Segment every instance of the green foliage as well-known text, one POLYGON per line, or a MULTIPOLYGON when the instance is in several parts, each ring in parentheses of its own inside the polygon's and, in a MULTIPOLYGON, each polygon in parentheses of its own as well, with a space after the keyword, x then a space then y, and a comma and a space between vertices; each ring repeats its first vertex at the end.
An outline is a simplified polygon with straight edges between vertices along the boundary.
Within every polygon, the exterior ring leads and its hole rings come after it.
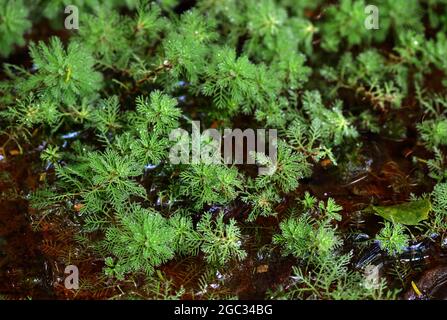
MULTIPOLYGON (((321 71, 322 76, 329 81, 335 84, 330 94, 334 94, 340 89, 350 89, 358 95, 369 102, 373 107, 383 110, 390 108, 400 108, 403 99, 408 91, 407 85, 408 70, 404 65, 389 61, 375 49, 369 49, 359 54, 355 60, 350 51, 342 55, 336 67, 328 66, 323 67, 321 71)), ((405 49, 409 48, 405 45, 405 49)))
POLYGON ((421 33, 410 29, 410 30, 403 32, 399 34, 399 40, 395 49, 395 50, 400 56, 406 64, 414 65, 418 69, 428 66, 427 65, 428 60, 424 59, 424 45, 427 44, 422 34, 421 33))
POLYGON ((424 121, 418 124, 418 130, 421 136, 428 148, 432 148, 447 144, 447 118, 440 117, 436 119, 424 121))
POLYGON ((58 163, 62 156, 61 155, 60 150, 58 146, 53 146, 49 145, 41 154, 40 156, 42 160, 54 164, 58 163))
POLYGON ((289 140, 289 142, 293 147, 299 151, 305 152, 316 162, 322 159, 329 158, 336 165, 336 160, 332 151, 328 146, 324 145, 321 140, 324 134, 321 129, 321 121, 314 121, 309 125, 304 121, 300 119, 295 119, 289 126, 286 131, 286 134, 289 140))
POLYGON ((103 153, 97 152, 89 152, 84 155, 79 157, 77 162, 70 165, 63 166, 59 164, 55 164, 56 175, 59 181, 58 186, 60 195, 54 195, 48 196, 47 191, 43 193, 37 193, 34 200, 37 207, 44 207, 61 201, 67 199, 79 199, 82 204, 81 212, 93 214, 98 213, 102 213, 110 206, 117 210, 122 210, 127 203, 125 202, 132 196, 145 197, 146 193, 145 189, 130 178, 142 175, 143 168, 136 163, 128 156, 119 154, 113 150, 107 150, 103 153))
POLYGON ((434 150, 435 157, 426 161, 424 161, 427 165, 430 171, 429 176, 437 181, 442 181, 447 178, 446 161, 445 156, 439 149, 435 147, 434 150))
POLYGON ((145 128, 145 129, 149 127, 155 131, 162 132, 168 132, 172 129, 177 128, 179 124, 178 120, 181 114, 180 110, 176 108, 177 104, 176 100, 164 94, 160 91, 153 91, 150 95, 149 99, 142 96, 136 98, 136 114, 134 118, 135 119, 134 123, 139 127, 145 128))
MULTIPOLYGON (((90 207, 89 203, 97 203, 97 200, 103 193, 114 207, 119 208, 124 201, 132 195, 144 196, 145 192, 143 188, 133 181, 129 180, 130 177, 134 177, 141 174, 141 167, 135 163, 127 156, 121 156, 115 152, 107 150, 105 153, 90 153, 88 156, 88 169, 91 173, 91 179, 88 179, 94 190, 85 196, 86 207, 90 207)), ((57 174, 63 179, 65 173, 71 174, 71 171, 58 170, 57 174)), ((96 205, 92 207, 100 207, 96 205)), ((85 189, 85 184, 84 187, 79 187, 85 189)))
POLYGON ((409 243, 409 237, 405 234, 405 230, 403 226, 399 223, 395 223, 385 222, 384 228, 376 235, 376 240, 379 242, 381 249, 385 250, 389 255, 394 256, 402 253, 409 243))
POLYGON ((198 234, 194 231, 193 224, 191 218, 182 215, 178 213, 169 219, 169 223, 172 227, 174 231, 174 240, 172 244, 173 248, 175 252, 181 255, 188 255, 197 253, 197 249, 198 251, 200 246, 200 241, 194 241, 191 235, 195 236, 198 234))
POLYGON ((162 273, 157 270, 157 275, 152 276, 147 279, 144 289, 149 293, 151 299, 158 300, 180 300, 185 293, 185 290, 182 286, 180 289, 176 290, 174 286, 173 280, 165 277, 162 273))
POLYGON ((135 205, 131 205, 128 212, 118 214, 118 224, 106 229, 104 245, 116 258, 116 261, 112 261, 109 257, 106 261, 107 266, 106 273, 122 279, 125 274, 132 271, 136 272, 143 271, 149 275, 154 272, 154 267, 158 266, 172 258, 174 254, 172 243, 175 240, 174 235, 174 230, 164 218, 158 213, 150 209, 145 209, 135 205))
POLYGON ((214 21, 210 19, 206 19, 196 11, 190 11, 183 14, 180 19, 174 26, 163 42, 164 56, 166 60, 173 66, 170 72, 175 78, 185 77, 185 79, 193 83, 197 81, 200 73, 204 72, 203 68, 207 66, 203 64, 208 54, 208 46, 217 36, 214 30, 214 21))
MULTIPOLYGON (((443 32, 437 32, 436 39, 432 39, 428 41, 425 53, 428 61, 432 63, 439 69, 445 72, 447 69, 447 65, 446 60, 442 58, 447 52, 447 38, 443 32)), ((445 85, 445 79, 444 82, 445 85)))
POLYGON ((39 124, 56 125, 59 119, 59 112, 55 103, 48 101, 37 100, 33 94, 31 94, 25 98, 18 100, 15 108, 11 108, 1 112, 0 116, 17 128, 20 127, 30 129, 39 124))
POLYGON ((254 109, 257 105, 265 103, 274 96, 276 90, 277 82, 272 81, 273 77, 265 67, 261 66, 257 66, 250 62, 247 56, 237 57, 234 49, 224 48, 215 52, 212 63, 206 69, 205 74, 207 79, 202 88, 203 95, 211 96, 216 107, 220 109, 228 109, 232 112, 242 109, 246 111, 254 109))
MULTIPOLYGON (((398 35, 409 29, 419 31, 423 29, 421 17, 423 12, 421 3, 417 0, 376 0, 376 5, 380 8, 381 20, 381 26, 387 33, 391 29, 398 35)), ((383 40, 382 36, 377 40, 383 40)), ((383 35, 386 35, 385 31, 383 35)))
POLYGON ((156 4, 152 2, 146 1, 141 1, 137 8, 137 12, 134 21, 134 31, 138 38, 142 38, 154 35, 164 27, 164 22, 161 17, 161 11, 160 7, 156 4))
POLYGON ((282 246, 284 255, 288 255, 290 254, 298 258, 313 260, 320 256, 326 256, 332 254, 332 252, 342 244, 342 242, 327 222, 319 222, 313 221, 308 215, 303 215, 298 219, 294 218, 290 218, 280 223, 281 234, 275 235, 272 242, 282 246))
POLYGON ((434 188, 432 193, 433 203, 433 210, 437 215, 446 216, 447 214, 447 183, 438 183, 434 188))
POLYGON ((89 50, 103 65, 107 66, 122 67, 127 65, 130 58, 131 50, 126 34, 128 29, 121 27, 129 22, 125 20, 115 11, 102 8, 93 14, 86 14, 80 19, 79 34, 79 42, 86 46, 89 50))
POLYGON ((120 119, 120 108, 118 98, 117 96, 113 96, 109 98, 100 101, 99 106, 91 113, 92 126, 103 134, 109 132, 115 133, 118 129, 122 127, 120 119))
POLYGON ((248 31, 254 35, 262 39, 267 42, 269 41, 268 37, 273 36, 279 32, 284 24, 287 18, 287 14, 286 10, 280 7, 275 5, 273 1, 267 0, 269 1, 254 2, 252 3, 249 11, 248 12, 248 19, 249 23, 248 27, 248 31))
POLYGON ((23 46, 25 43, 24 34, 31 26, 30 20, 28 19, 29 11, 27 7, 22 0, 4 0, 0 5, 0 56, 8 56, 13 50, 15 45, 23 46))
POLYGON ((130 149, 138 163, 147 165, 148 164, 159 164, 166 156, 167 152, 168 142, 166 138, 162 136, 159 132, 150 133, 145 130, 139 130, 139 132, 136 140, 132 141, 130 145, 130 149))
POLYGON ((260 216, 265 217, 275 215, 275 206, 279 203, 281 199, 275 189, 271 186, 267 186, 263 188, 257 183, 255 182, 242 198, 244 202, 245 202, 251 205, 251 210, 249 216, 247 217, 247 221, 252 221, 256 220, 260 216))
POLYGON ((258 176, 257 181, 258 185, 265 187, 266 186, 273 183, 280 191, 289 192, 297 188, 299 184, 299 180, 310 175, 310 166, 306 160, 306 158, 302 153, 294 152, 287 144, 279 142, 278 147, 276 164, 272 163, 270 159, 266 158, 264 154, 257 154, 256 157, 258 163, 263 166, 267 166, 269 169, 268 174, 258 176))
POLYGON ((364 25, 367 15, 365 12, 366 3, 362 0, 358 1, 346 0, 341 0, 340 5, 338 6, 330 6, 327 11, 327 23, 323 24, 322 28, 323 40, 322 47, 328 51, 337 51, 340 45, 342 40, 346 40, 348 46, 358 45, 364 42, 370 43, 373 34, 370 30, 366 29, 364 25))
POLYGON ((397 292, 393 290, 388 290, 385 279, 381 279, 376 283, 368 281, 361 272, 350 271, 348 266, 351 258, 350 253, 330 260, 325 260, 320 264, 311 272, 307 273, 297 267, 293 268, 294 276, 300 280, 287 291, 286 296, 289 299, 310 299, 333 300, 364 300, 369 299, 376 300, 395 299, 397 292))
POLYGON ((98 0, 42 0, 40 4, 43 15, 49 19, 53 19, 59 15, 63 12, 60 8, 64 8, 68 5, 74 5, 79 8, 79 12, 88 12, 92 8, 98 5, 98 0))
POLYGON ((292 216, 280 223, 281 233, 273 236, 273 243, 280 245, 285 256, 291 254, 303 262, 293 268, 293 276, 297 281, 288 286, 287 291, 280 286, 273 294, 273 298, 281 297, 287 299, 332 299, 336 300, 371 299, 394 299, 396 292, 388 290, 385 279, 366 279, 361 272, 350 270, 349 266, 352 258, 352 253, 342 254, 341 249, 343 242, 335 227, 331 225, 331 221, 340 219, 338 212, 343 209, 330 197, 326 204, 307 193, 301 203, 306 211, 298 218, 292 216))
POLYGON ((180 194, 189 198, 194 202, 194 208, 198 209, 203 207, 204 205, 221 204, 227 203, 235 199, 238 194, 239 190, 242 186, 239 174, 236 168, 229 168, 223 165, 193 164, 180 173, 180 194))
POLYGON ((300 201, 302 205, 305 210, 311 210, 314 208, 317 203, 317 198, 313 196, 307 191, 306 191, 304 195, 304 198, 300 201))
POLYGON ((291 217, 280 223, 281 234, 274 235, 273 242, 281 246, 285 255, 292 255, 299 258, 312 261, 332 255, 337 248, 342 244, 342 241, 336 233, 336 229, 331 225, 331 221, 341 219, 339 213, 343 208, 337 204, 332 198, 329 198, 326 205, 321 201, 317 203, 317 200, 308 193, 306 193, 305 197, 302 201, 306 210, 299 218, 291 217), (321 220, 315 218, 310 214, 318 213, 315 211, 321 211, 321 220))
POLYGON ((439 183, 435 185, 435 186, 431 194, 431 196, 433 207, 433 213, 430 219, 427 223, 427 229, 426 234, 429 235, 434 233, 444 235, 447 228, 447 183, 439 183))
POLYGON ((302 88, 307 81, 311 73, 311 68, 305 66, 306 59, 305 55, 301 54, 286 55, 286 53, 282 53, 279 58, 278 65, 278 75, 284 84, 283 85, 285 88, 287 85, 288 90, 294 90, 302 88))
POLYGON ((303 112, 292 121, 285 131, 285 134, 293 148, 302 153, 307 157, 311 157, 316 162, 326 158, 335 164, 337 163, 332 149, 347 140, 352 140, 358 137, 357 129, 354 127, 349 118, 344 116, 342 108, 342 102, 338 100, 335 102, 331 109, 326 108, 323 103, 321 95, 318 91, 305 91, 302 100, 303 108, 303 112))
POLYGON ((94 60, 88 51, 80 43, 74 42, 70 42, 66 50, 65 50, 61 41, 56 36, 50 39, 48 45, 41 41, 37 45, 33 44, 30 45, 30 54, 37 69, 36 73, 31 75, 23 84, 23 90, 27 92, 32 91, 37 92, 43 99, 47 99, 55 103, 63 103, 71 105, 78 101, 80 97, 88 96, 93 94, 102 86, 102 75, 93 70, 94 60))
POLYGON ((298 219, 288 219, 280 223, 281 235, 275 235, 273 239, 273 243, 280 244, 283 248, 283 253, 287 255, 291 254, 297 257, 305 256, 304 257, 309 255, 311 251, 310 248, 311 242, 314 235, 313 226, 312 228, 311 222, 308 216, 303 216, 298 219))
POLYGON ((421 105, 424 112, 428 115, 432 116, 437 117, 441 116, 447 112, 447 97, 441 94, 424 94, 420 88, 418 88, 417 95, 418 100, 421 105))
POLYGON ((327 143, 328 146, 341 144, 346 138, 355 138, 359 135, 357 131, 346 117, 342 114, 342 102, 338 99, 329 110, 323 105, 321 96, 318 91, 312 91, 310 92, 305 92, 303 96, 303 109, 312 121, 312 125, 319 133, 322 140, 327 143))
POLYGON ((334 220, 341 221, 342 217, 339 212, 344 209, 343 208, 343 207, 337 204, 333 198, 328 198, 328 200, 326 206, 325 206, 323 202, 320 202, 319 207, 320 205, 320 209, 324 210, 325 213, 329 220, 334 220))
POLYGON ((322 46, 326 51, 335 52, 343 45, 350 47, 363 44, 369 44, 374 41, 383 42, 392 29, 396 34, 400 34, 408 29, 416 30, 418 31, 422 29, 421 18, 421 9, 418 0, 378 0, 369 2, 348 0, 341 0, 338 5, 329 6, 327 10, 325 21, 321 26, 321 30, 323 37, 322 46), (379 28, 370 30, 365 27, 365 22, 371 12, 364 10, 369 5, 375 5, 378 9, 379 28))
POLYGON ((223 221, 223 214, 219 214, 213 222, 211 213, 205 213, 197 225, 197 233, 188 235, 187 243, 200 243, 200 249, 205 255, 207 261, 212 264, 223 266, 232 259, 242 260, 248 255, 242 248, 242 236, 240 230, 236 225, 236 221, 232 218, 227 225, 223 221))

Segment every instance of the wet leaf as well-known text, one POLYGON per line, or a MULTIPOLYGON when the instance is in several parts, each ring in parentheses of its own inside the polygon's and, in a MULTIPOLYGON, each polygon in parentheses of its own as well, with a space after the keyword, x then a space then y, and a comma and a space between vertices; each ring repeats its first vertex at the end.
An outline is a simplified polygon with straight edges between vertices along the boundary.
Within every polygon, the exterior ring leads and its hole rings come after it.
POLYGON ((258 273, 263 273, 268 272, 269 266, 265 264, 263 265, 257 266, 256 271, 258 273))
POLYGON ((73 207, 76 212, 80 212, 80 211, 84 206, 84 204, 80 203, 75 203, 73 207))
POLYGON ((19 155, 21 154, 20 150, 18 150, 14 149, 16 150, 11 150, 9 151, 10 155, 15 156, 19 155))
POLYGON ((419 289, 414 281, 411 281, 411 284, 414 291, 419 297, 423 296, 423 295, 419 289))
POLYGON ((39 181, 42 182, 46 180, 46 172, 42 173, 40 173, 39 176, 39 181))
POLYGON ((416 225, 420 222, 427 219, 429 213, 431 209, 431 202, 427 199, 422 199, 409 202, 391 206, 372 206, 374 213, 380 216, 389 221, 406 225, 416 225))

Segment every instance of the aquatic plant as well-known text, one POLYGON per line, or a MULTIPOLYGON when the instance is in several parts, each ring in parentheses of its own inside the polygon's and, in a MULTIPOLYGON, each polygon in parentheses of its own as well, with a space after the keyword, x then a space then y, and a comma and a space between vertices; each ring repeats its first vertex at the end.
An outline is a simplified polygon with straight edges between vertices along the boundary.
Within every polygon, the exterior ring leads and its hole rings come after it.
POLYGON ((379 243, 381 248, 389 254, 393 256, 403 252, 406 247, 408 246, 409 242, 409 237, 405 233, 405 229, 401 224, 397 223, 393 223, 385 222, 384 226, 381 230, 376 236, 376 239, 379 243))
POLYGON ((318 264, 310 271, 306 271, 299 267, 293 267, 293 275, 298 281, 292 284, 287 290, 280 288, 270 293, 270 298, 295 299, 311 299, 334 300, 378 300, 395 299, 398 292, 387 288, 385 279, 379 279, 378 282, 369 282, 361 272, 349 271, 349 264, 351 257, 350 253, 330 259, 325 259, 318 264))
MULTIPOLYGON (((341 216, 333 214, 343 209, 330 197, 326 206, 323 201, 319 202, 307 193, 302 203, 305 211, 299 218, 291 217, 280 223, 281 233, 273 236, 273 243, 281 246, 283 254, 292 255, 298 259, 300 263, 293 267, 292 275, 295 280, 286 290, 280 287, 270 292, 271 298, 304 299, 333 299, 337 300, 364 299, 392 299, 397 294, 392 290, 388 290, 385 278, 367 279, 359 270, 350 270, 348 266, 352 259, 352 252, 343 253, 342 248, 343 241, 339 232, 330 222, 334 220, 339 220, 341 216), (309 216, 321 210, 325 218, 318 220, 309 216)), ((392 240, 396 240, 396 236, 392 240)))
POLYGON ((11 54, 15 45, 23 46, 25 44, 24 33, 32 26, 31 22, 28 18, 29 12, 28 8, 22 0, 16 1, 12 0, 2 1, 0 8, 0 22, 1 20, 0 29, 0 56, 7 56, 11 54))
MULTIPOLYGON (((300 281, 274 293, 275 298, 364 299, 396 298, 396 293, 383 278, 373 287, 364 286, 362 270, 357 270, 353 254, 376 240, 389 259, 396 259, 413 240, 428 239, 437 246, 446 233, 447 125, 447 75, 446 0, 340 0, 154 1, 144 0, 108 1, 86 0, 3 0, 0 5, 0 162, 12 164, 26 156, 33 160, 28 172, 38 178, 0 193, 29 200, 33 228, 56 233, 69 226, 79 252, 101 263, 98 285, 107 285, 130 297, 179 298, 189 293, 194 297, 220 298, 219 294, 205 288, 218 271, 273 256, 296 261, 290 274, 300 281), (249 150, 241 163, 230 163, 210 137, 200 136, 197 142, 182 138, 194 134, 196 120, 202 129, 249 128, 277 129, 277 139, 271 142, 278 154, 275 162, 270 151, 249 150), (368 233, 369 229, 353 221, 368 205, 387 221, 378 233, 364 235, 368 241, 356 241, 354 235, 368 233), (160 270, 174 260, 184 265, 191 284, 202 277, 201 290, 185 290, 176 278, 164 278, 160 270), (62 22, 66 5, 75 5, 79 10, 79 30, 66 30, 62 22), (197 147, 216 153, 216 163, 204 163, 190 156, 197 147), (379 28, 367 28, 364 23, 374 18, 374 7, 380 10, 379 28), (128 287, 137 278, 147 279, 137 294, 128 287), (174 150, 187 152, 187 161, 171 161, 174 150), (391 153, 388 144, 400 145, 391 153)), ((248 149, 248 139, 234 140, 233 147, 248 149)), ((268 262, 259 270, 271 273, 268 262)), ((222 296, 234 297, 233 292, 222 292, 222 296)), ((223 134, 220 141, 233 138, 223 134)), ((59 237, 66 240, 68 231, 59 237)))
POLYGON ((168 223, 159 213, 133 205, 127 213, 118 212, 117 215, 119 221, 117 225, 106 229, 105 234, 104 246, 117 260, 112 262, 112 258, 107 258, 106 263, 108 266, 106 273, 115 275, 119 278, 123 278, 123 274, 133 271, 140 271, 142 270, 148 274, 152 273, 156 267, 172 258, 174 254, 172 242, 175 241, 174 234, 174 230, 168 223))

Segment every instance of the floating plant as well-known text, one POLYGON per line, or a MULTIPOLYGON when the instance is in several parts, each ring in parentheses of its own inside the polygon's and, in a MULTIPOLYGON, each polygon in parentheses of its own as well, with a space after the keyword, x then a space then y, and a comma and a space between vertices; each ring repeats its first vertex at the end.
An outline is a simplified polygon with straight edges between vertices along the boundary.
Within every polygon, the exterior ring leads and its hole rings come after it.
POLYGON ((441 295, 445 281, 447 221, 447 36, 447 4, 445 0, 265 0, 229 1, 72 0, 77 9, 67 16, 64 1, 0 0, 0 298, 115 299, 270 299, 392 299, 424 296, 424 289, 441 295), (66 266, 75 266, 83 271, 77 292, 65 286, 66 266), (430 270, 437 278, 441 284, 427 283, 430 270), (71 24, 63 19, 78 19, 78 30, 71 24))

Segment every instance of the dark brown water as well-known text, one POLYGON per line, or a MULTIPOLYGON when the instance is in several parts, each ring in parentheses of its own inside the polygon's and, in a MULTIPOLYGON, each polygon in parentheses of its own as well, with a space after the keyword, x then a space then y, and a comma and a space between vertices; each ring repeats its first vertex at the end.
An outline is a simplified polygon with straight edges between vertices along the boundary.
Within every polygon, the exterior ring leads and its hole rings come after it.
MULTIPOLYGON (((341 167, 316 165, 313 176, 302 183, 298 189, 277 207, 278 217, 260 218, 254 223, 243 222, 250 209, 239 202, 230 207, 214 207, 211 211, 224 211, 226 215, 241 221, 244 238, 244 246, 249 256, 240 263, 234 263, 220 269, 209 268, 200 256, 174 260, 160 268, 165 277, 173 280, 173 289, 182 286, 186 289, 183 299, 205 299, 216 296, 223 297, 237 296, 242 299, 264 299, 269 289, 273 290, 282 284, 288 285, 295 260, 281 255, 278 249, 270 246, 272 234, 278 232, 278 224, 288 209, 294 205, 295 198, 308 191, 320 199, 332 197, 344 207, 343 218, 338 228, 346 237, 346 245, 354 250, 353 268, 360 268, 368 263, 383 264, 384 270, 394 263, 380 251, 374 242, 360 249, 355 242, 372 238, 381 227, 379 218, 365 214, 361 210, 371 203, 392 204, 407 200, 411 193, 420 194, 431 190, 433 184, 426 176, 423 168, 416 167, 411 157, 428 158, 427 152, 410 139, 397 141, 371 136, 364 140, 355 157, 347 156, 341 167)), ((0 162, 0 293, 3 297, 15 299, 102 299, 123 297, 121 289, 138 297, 147 297, 140 287, 144 280, 138 279, 122 283, 119 287, 102 277, 103 262, 74 239, 79 227, 62 212, 54 212, 53 216, 44 218, 29 207, 27 199, 31 191, 35 190, 45 177, 37 152, 29 151, 23 155, 9 155, 0 162), (81 289, 74 292, 64 288, 64 267, 73 263, 79 267, 81 276, 81 289)), ((409 282, 414 281, 426 292, 434 298, 443 298, 446 294, 446 282, 447 254, 438 246, 439 239, 416 242, 399 258, 412 268, 402 282, 386 273, 391 284, 404 289, 402 298, 416 298, 409 282)))

